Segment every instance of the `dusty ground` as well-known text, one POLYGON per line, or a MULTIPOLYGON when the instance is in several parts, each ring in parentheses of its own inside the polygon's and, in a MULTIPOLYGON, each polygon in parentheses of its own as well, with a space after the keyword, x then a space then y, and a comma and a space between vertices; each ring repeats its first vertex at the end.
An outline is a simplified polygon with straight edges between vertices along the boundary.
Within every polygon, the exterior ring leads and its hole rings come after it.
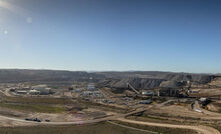
POLYGON ((214 80, 209 83, 209 85, 219 87, 221 87, 221 78, 215 78, 214 80))
MULTIPOLYGON (((105 117, 109 115, 118 115, 114 112, 110 112, 101 108, 107 105, 107 107, 111 109, 118 108, 132 108, 129 110, 137 109, 135 108, 149 106, 153 108, 148 109, 147 114, 149 113, 154 114, 160 116, 165 116, 169 118, 186 119, 193 120, 191 119, 198 120, 221 120, 221 114, 212 112, 206 110, 202 113, 196 112, 191 109, 190 104, 186 103, 180 104, 179 105, 175 103, 167 104, 169 101, 167 103, 148 105, 136 105, 136 102, 131 103, 132 102, 126 100, 122 100, 118 98, 115 98, 117 104, 123 102, 129 104, 130 102, 133 106, 118 105, 114 104, 106 104, 100 105, 93 103, 85 102, 81 102, 81 104, 85 103, 85 107, 80 107, 77 105, 72 107, 73 100, 70 100, 70 103, 63 103, 64 100, 56 100, 52 99, 51 101, 53 102, 50 106, 54 106, 58 102, 60 102, 60 105, 63 104, 62 106, 68 109, 58 113, 44 113, 29 111, 24 111, 14 110, 7 108, 0 108, 0 115, 3 115, 16 118, 22 120, 20 121, 17 120, 11 121, 4 119, 4 118, 0 120, 0 126, 4 127, 13 126, 13 127, 20 126, 29 126, 35 124, 23 122, 25 118, 39 118, 44 122, 46 119, 56 123, 85 121, 92 120, 99 118, 105 117), (90 106, 93 105, 93 108, 90 106)), ((205 133, 205 134, 213 132, 218 133, 214 129, 208 128, 204 128, 196 127, 184 124, 175 124, 156 122, 146 122, 129 120, 124 118, 124 116, 120 117, 116 116, 117 117, 112 120, 116 120, 129 123, 136 124, 151 126, 167 128, 175 128, 196 130, 205 133)), ((45 105, 49 106, 49 105, 44 102, 41 98, 39 103, 39 99, 35 98, 36 104, 41 105, 45 105)), ((19 100, 19 103, 31 102, 33 101, 27 101, 28 98, 23 98, 22 97, 23 101, 19 100)), ((215 89, 210 89, 216 93, 221 93, 221 90, 215 89)), ((10 103, 18 101, 14 98, 8 98, 12 101, 10 103)), ((205 94, 204 90, 199 90, 200 93, 205 94)), ((72 94, 64 94, 68 96, 72 94)), ((212 109, 212 104, 209 108, 212 109)), ((110 99, 114 99, 111 96, 110 99)), ((47 102, 48 103, 48 100, 44 100, 47 102)), ((118 113, 120 115, 123 113, 118 113)), ((172 100, 173 101, 176 99, 172 100)))
POLYGON ((9 120, 0 118, 0 127, 12 127, 25 126, 34 126, 36 125, 28 123, 13 121, 9 120))
POLYGON ((221 102, 219 101, 215 102, 213 102, 207 105, 206 108, 207 109, 210 111, 215 112, 221 113, 221 102))
MULTIPOLYGON (((71 122, 83 120, 87 120, 96 118, 100 118, 106 116, 112 115, 116 113, 110 112, 103 112, 103 111, 91 108, 85 109, 81 111, 71 111, 60 113, 42 113, 28 112, 24 112, 13 110, 6 108, 0 108, 0 114, 6 116, 11 117, 15 117, 20 119, 31 118, 38 118, 42 120, 42 121, 47 120, 49 120, 55 122, 71 122)), ((7 124, 6 122, 5 124, 7 124)), ((1 127, 1 123, 0 125, 1 127)))
POLYGON ((146 112, 148 115, 148 113, 157 115, 161 116, 170 117, 175 117, 179 118, 188 119, 193 120, 191 119, 198 120, 196 119, 207 120, 220 120, 221 118, 221 114, 219 113, 211 112, 204 109, 202 109, 203 113, 198 112, 191 110, 191 108, 187 106, 173 105, 168 106, 156 107, 151 109, 146 112))
POLYGON ((199 90, 199 95, 202 96, 220 96, 221 94, 221 88, 213 88, 209 89, 203 89, 199 90))
POLYGON ((221 96, 221 78, 215 78, 214 80, 209 83, 205 85, 200 85, 196 87, 192 87, 194 88, 190 89, 199 93, 195 93, 191 94, 191 96, 195 96, 204 97, 202 96, 209 97, 217 97, 221 96))

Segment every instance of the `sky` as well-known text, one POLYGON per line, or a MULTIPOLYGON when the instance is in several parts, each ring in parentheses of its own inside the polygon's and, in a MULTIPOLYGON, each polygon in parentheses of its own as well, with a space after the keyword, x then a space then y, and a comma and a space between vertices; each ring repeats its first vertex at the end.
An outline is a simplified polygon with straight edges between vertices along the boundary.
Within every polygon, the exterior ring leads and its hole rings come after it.
POLYGON ((79 71, 130 71, 134 70, 151 71, 164 71, 183 72, 206 73, 221 73, 221 64, 220 60, 221 56, 221 0, 0 0, 0 68, 37 69, 49 69, 79 71))

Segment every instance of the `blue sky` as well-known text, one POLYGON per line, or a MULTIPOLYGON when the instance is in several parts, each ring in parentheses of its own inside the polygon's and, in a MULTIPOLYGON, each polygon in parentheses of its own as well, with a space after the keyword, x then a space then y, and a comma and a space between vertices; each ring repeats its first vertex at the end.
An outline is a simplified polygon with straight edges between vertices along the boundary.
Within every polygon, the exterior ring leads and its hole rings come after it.
POLYGON ((221 54, 221 1, 217 0, 118 0, 0 0, 0 68, 44 69, 74 70, 99 71, 108 71, 112 70, 121 71, 133 70, 160 71, 191 72, 200 73, 221 73, 221 64, 220 60, 221 54))

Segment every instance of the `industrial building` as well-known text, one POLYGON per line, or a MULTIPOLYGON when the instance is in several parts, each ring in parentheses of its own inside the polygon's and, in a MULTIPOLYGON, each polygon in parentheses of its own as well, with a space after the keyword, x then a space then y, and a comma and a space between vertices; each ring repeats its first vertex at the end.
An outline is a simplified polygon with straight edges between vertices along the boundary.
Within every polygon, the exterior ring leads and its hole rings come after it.
POLYGON ((142 91, 142 95, 149 96, 154 96, 154 91, 142 91))
POLYGON ((40 95, 40 91, 34 90, 30 90, 29 93, 31 95, 40 95))
POLYGON ((16 93, 18 94, 22 94, 23 95, 27 94, 27 91, 21 90, 17 90, 16 93))
POLYGON ((161 89, 157 89, 156 92, 158 96, 163 96, 176 97, 180 95, 180 91, 178 89, 166 88, 159 88, 161 89))
POLYGON ((84 92, 80 95, 83 97, 102 97, 102 93, 101 95, 100 91, 82 91, 84 92))
POLYGON ((87 90, 95 90, 95 85, 91 83, 91 85, 90 83, 87 87, 87 90))
POLYGON ((40 93, 40 95, 49 95, 51 90, 51 88, 48 88, 47 85, 36 85, 38 86, 33 86, 32 89, 33 90, 39 91, 40 93))

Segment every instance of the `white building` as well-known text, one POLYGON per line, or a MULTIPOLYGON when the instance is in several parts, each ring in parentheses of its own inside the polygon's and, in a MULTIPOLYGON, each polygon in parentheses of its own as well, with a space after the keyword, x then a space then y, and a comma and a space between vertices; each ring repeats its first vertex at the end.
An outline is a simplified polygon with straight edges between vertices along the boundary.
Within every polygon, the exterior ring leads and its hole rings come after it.
POLYGON ((150 96, 154 96, 154 92, 152 91, 142 91, 142 95, 150 96))
POLYGON ((95 90, 95 88, 94 84, 89 84, 87 88, 87 90, 95 90))
POLYGON ((40 93, 40 91, 34 90, 30 90, 29 93, 31 95, 39 95, 40 93))
POLYGON ((16 91, 17 94, 27 94, 27 91, 21 90, 16 91))
POLYGON ((46 95, 50 94, 51 88, 48 88, 47 85, 36 85, 38 86, 33 86, 32 89, 35 90, 39 91, 41 95, 46 95))

